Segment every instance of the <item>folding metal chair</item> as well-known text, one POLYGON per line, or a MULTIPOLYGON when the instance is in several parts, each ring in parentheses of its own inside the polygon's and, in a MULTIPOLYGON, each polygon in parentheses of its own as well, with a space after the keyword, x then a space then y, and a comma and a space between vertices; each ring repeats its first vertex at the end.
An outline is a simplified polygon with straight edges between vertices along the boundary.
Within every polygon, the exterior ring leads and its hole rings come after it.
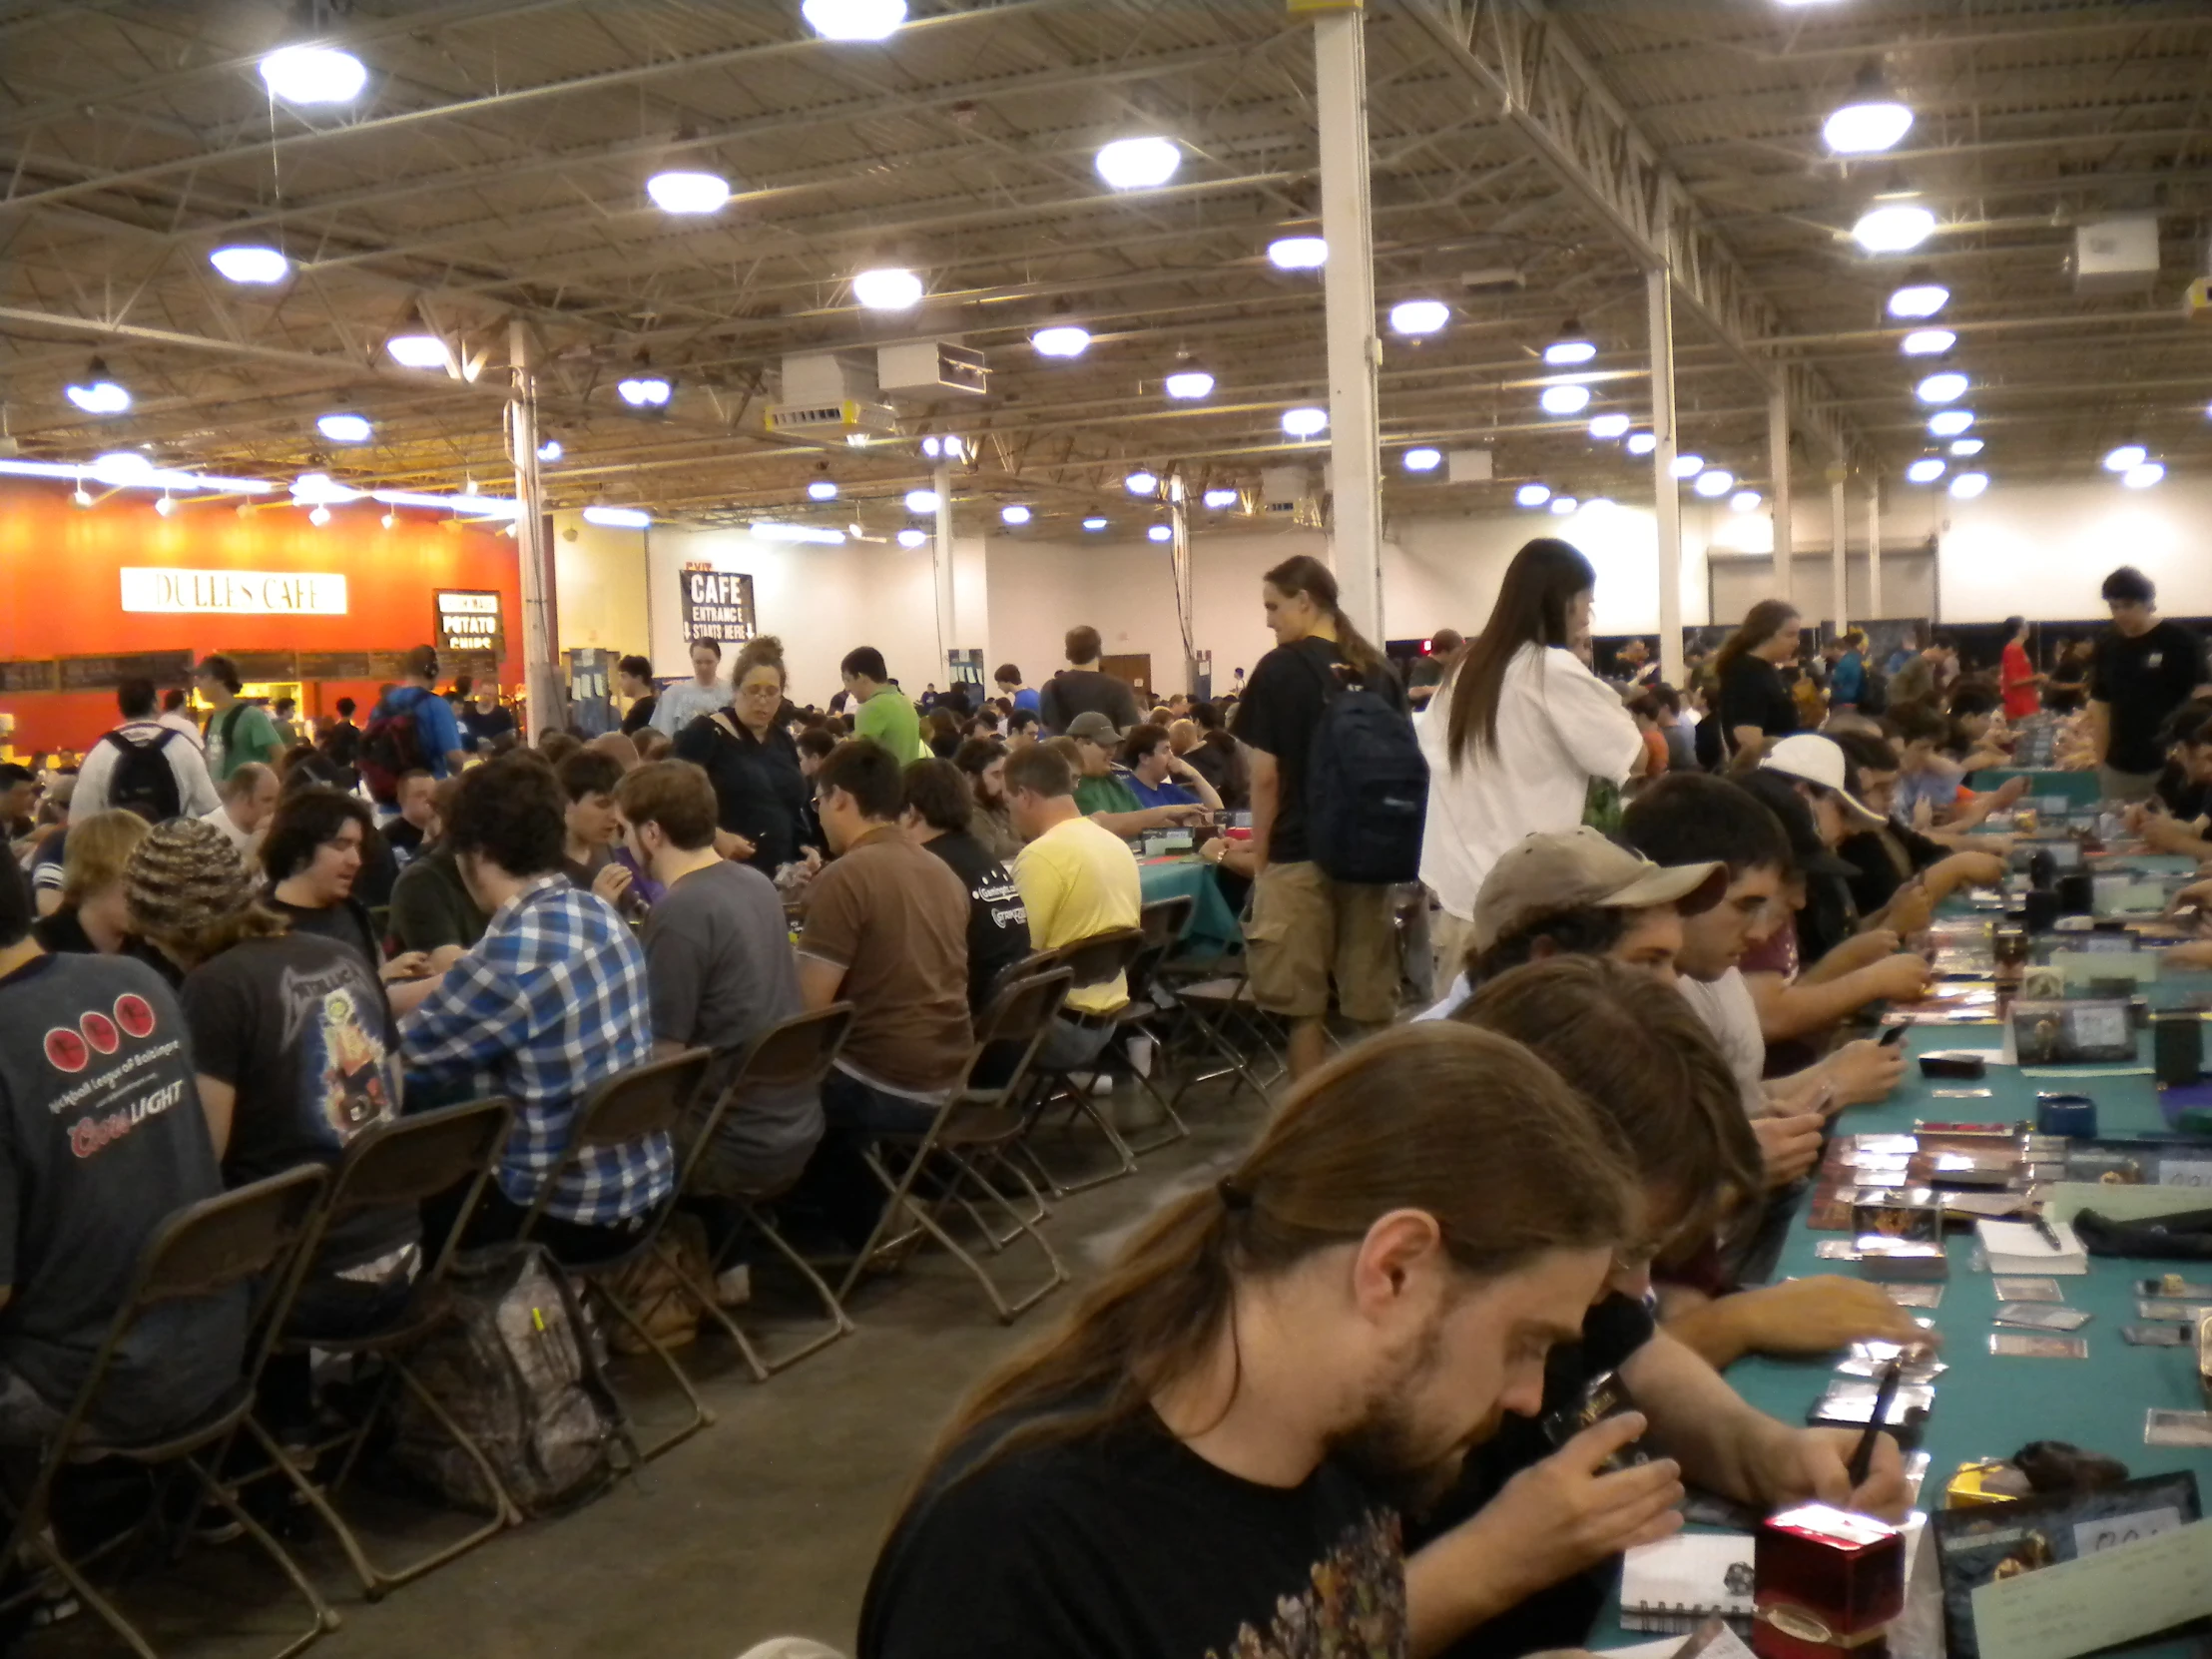
MULTIPOLYGON (((1064 1197, 1137 1173, 1138 1167, 1135 1153, 1087 1088, 1077 1087, 1065 1070, 1042 1076, 1030 1113, 1032 1127, 1056 1104, 1066 1104, 1070 1118, 1085 1117, 1103 1134, 1116 1159, 1115 1167, 1103 1173, 1067 1182, 1053 1175, 1037 1153, 1032 1138, 1025 1138, 1020 1149, 1054 1197, 1064 1197)), ((1061 946, 1057 958, 1072 976, 1071 989, 1082 989, 1127 975, 1148 943, 1143 928, 1124 928, 1099 934, 1061 946)), ((1091 1016, 1107 1027, 1109 1043, 1117 1027, 1115 1015, 1091 1016)))
POLYGON ((304 1356, 309 1350, 380 1359, 385 1368, 384 1383, 357 1424, 310 1447, 305 1466, 253 1414, 246 1427, 267 1456, 335 1534, 368 1600, 378 1600, 388 1591, 452 1560, 525 1518, 478 1443, 452 1417, 409 1368, 407 1354, 452 1317, 443 1286, 459 1241, 509 1130, 512 1111, 503 1099, 487 1099, 377 1124, 351 1141, 299 1258, 298 1277, 305 1280, 330 1228, 361 1211, 418 1204, 465 1182, 470 1190, 444 1240, 423 1240, 424 1262, 407 1306, 386 1327, 342 1337, 276 1338, 276 1353, 304 1356), (398 1388, 403 1386, 474 1464, 492 1498, 495 1514, 486 1524, 396 1570, 379 1567, 335 1506, 336 1495, 354 1470, 398 1388), (311 1478, 314 1464, 335 1451, 343 1457, 324 1487, 311 1478))
POLYGON ((1169 1047, 1160 1028, 1161 1007, 1154 999, 1164 965, 1177 949, 1195 907, 1196 899, 1185 893, 1143 906, 1139 926, 1145 940, 1127 968, 1130 1000, 1117 1015, 1113 1042, 1120 1046, 1140 1087, 1162 1111, 1168 1128, 1147 1142, 1131 1144, 1131 1151, 1141 1157, 1187 1137, 1190 1131, 1171 1100, 1156 1086, 1147 1067, 1139 1067, 1129 1053, 1130 1039, 1141 1036, 1151 1041, 1154 1064, 1164 1070, 1169 1047))
POLYGON ((213 1449, 218 1460, 250 1413, 258 1380, 289 1297, 292 1262, 326 1182, 323 1169, 304 1165, 186 1208, 171 1216, 147 1243, 127 1295, 37 1472, 15 1508, 1 1561, 32 1559, 49 1567, 142 1659, 158 1659, 155 1649, 109 1598, 94 1588, 83 1570, 133 1540, 146 1521, 75 1562, 62 1548, 50 1524, 53 1485, 65 1466, 114 1459, 138 1464, 158 1473, 148 1520, 159 1523, 168 1511, 167 1499, 180 1469, 191 1473, 205 1499, 223 1509, 280 1569, 313 1610, 313 1626, 279 1650, 278 1659, 299 1653, 341 1621, 287 1553, 238 1500, 234 1487, 201 1457, 213 1449), (127 1445, 102 1442, 90 1422, 116 1354, 141 1321, 158 1309, 252 1286, 246 1353, 240 1378, 201 1419, 156 1441, 127 1445))
MULTIPOLYGON (((698 1166, 727 1113, 741 1106, 746 1096, 765 1088, 801 1088, 819 1093, 851 1025, 852 1004, 839 1001, 816 1012, 799 1014, 770 1028, 753 1041, 704 1123, 679 1176, 679 1196, 689 1191, 698 1166)), ((763 1207, 779 1194, 766 1194, 737 1201, 742 1223, 716 1254, 713 1265, 718 1269, 749 1228, 764 1239, 808 1282, 830 1316, 830 1329, 778 1358, 766 1358, 720 1303, 713 1284, 703 1284, 686 1271, 676 1252, 660 1246, 663 1257, 702 1311, 732 1338, 755 1382, 762 1382, 856 1330, 839 1299, 816 1269, 785 1239, 763 1207)))
POLYGON ((853 1259, 837 1294, 847 1298, 863 1272, 920 1233, 944 1247, 981 1286, 1001 1321, 1007 1324, 1069 1280, 1066 1270, 1038 1227, 983 1173, 986 1164, 1010 1173, 1041 1207, 1041 1200, 1025 1174, 1004 1156, 1026 1131, 1029 1117, 1022 1104, 1030 1089, 1035 1055, 1073 979, 1065 966, 1006 984, 983 1015, 966 1073, 971 1083, 988 1057, 998 1061, 1008 1049, 1019 1057, 1010 1074, 996 1087, 962 1087, 939 1109, 927 1130, 917 1134, 885 1134, 864 1152, 864 1162, 886 1194, 886 1203, 866 1243, 853 1259), (1010 1302, 983 1266, 940 1224, 939 1215, 963 1198, 969 1184, 984 1200, 996 1204, 1041 1251, 1050 1269, 1047 1282, 1010 1302), (934 1163, 945 1182, 929 1199, 914 1196, 915 1181, 934 1163), (906 1155, 904 1167, 895 1176, 882 1156, 886 1146, 906 1155), (912 1226, 892 1235, 902 1215, 911 1216, 912 1226))
MULTIPOLYGON (((699 1048, 621 1072, 598 1085, 579 1108, 567 1152, 539 1189, 516 1237, 527 1241, 543 1218, 564 1174, 589 1150, 639 1140, 657 1132, 676 1133, 714 1058, 711 1049, 699 1048)), ((668 1217, 673 1213, 680 1188, 673 1183, 667 1198, 654 1208, 626 1250, 606 1259, 560 1265, 652 1353, 674 1379, 691 1406, 692 1419, 664 1438, 640 1450, 641 1459, 650 1460, 716 1420, 688 1374, 616 1287, 621 1272, 655 1253, 668 1217)))

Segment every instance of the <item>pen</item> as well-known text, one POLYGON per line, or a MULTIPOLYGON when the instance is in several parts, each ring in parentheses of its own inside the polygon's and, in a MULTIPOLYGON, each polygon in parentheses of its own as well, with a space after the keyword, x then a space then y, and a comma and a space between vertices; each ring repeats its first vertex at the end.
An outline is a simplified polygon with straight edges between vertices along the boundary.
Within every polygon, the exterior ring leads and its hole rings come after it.
POLYGON ((1902 1356, 1886 1366, 1882 1375, 1868 1424, 1847 1465, 1847 1474, 1854 1492, 1864 1484, 1869 1475, 1877 1438, 1882 1431, 1899 1387, 1905 1363, 1902 1356))
POLYGON ((2064 1254, 2065 1246, 2047 1219, 2042 1214, 2038 1213, 2031 1218, 2031 1224, 2054 1253, 2064 1254))

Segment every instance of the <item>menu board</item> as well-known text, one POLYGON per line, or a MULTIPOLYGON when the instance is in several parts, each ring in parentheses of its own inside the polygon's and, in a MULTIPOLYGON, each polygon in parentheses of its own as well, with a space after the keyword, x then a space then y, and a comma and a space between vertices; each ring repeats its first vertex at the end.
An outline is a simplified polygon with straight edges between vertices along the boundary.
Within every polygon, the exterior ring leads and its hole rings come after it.
POLYGON ((371 657, 366 653, 326 653, 322 654, 302 654, 296 659, 298 679, 311 682, 366 681, 376 678, 371 657))
POLYGON ((0 694, 17 694, 55 690, 56 666, 53 660, 0 662, 0 694))
POLYGON ((188 649, 133 654, 71 657, 59 659, 60 688, 65 691, 112 690, 131 679, 145 679, 160 685, 181 685, 190 678, 195 660, 188 649))
POLYGON ((707 637, 725 645, 750 640, 757 633, 753 580, 751 574, 718 570, 710 565, 690 564, 681 570, 681 630, 686 643, 707 637))
POLYGON ((501 595, 495 590, 438 590, 433 593, 437 649, 443 654, 480 651, 496 657, 502 648, 501 595))
POLYGON ((242 683, 279 683, 290 682, 298 678, 296 653, 288 651, 234 652, 221 653, 229 657, 242 683))

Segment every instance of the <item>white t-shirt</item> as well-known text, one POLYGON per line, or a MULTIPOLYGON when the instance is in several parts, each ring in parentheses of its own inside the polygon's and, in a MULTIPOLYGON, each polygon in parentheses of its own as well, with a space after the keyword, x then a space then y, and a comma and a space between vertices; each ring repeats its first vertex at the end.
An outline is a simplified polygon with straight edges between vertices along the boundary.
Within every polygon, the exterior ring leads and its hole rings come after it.
POLYGON ((1508 665, 1500 688, 1494 751, 1471 745, 1463 766, 1453 769, 1448 757, 1449 709, 1453 682, 1448 678, 1416 722, 1418 742, 1431 768, 1420 876, 1446 910, 1469 921, 1483 877, 1502 854, 1529 833, 1568 830, 1581 823, 1590 779, 1622 783, 1643 749, 1643 740, 1616 689, 1599 680, 1569 650, 1525 645, 1508 665))
POLYGON ((256 856, 266 829, 249 832, 241 829, 230 816, 226 808, 219 805, 214 811, 201 815, 204 822, 212 823, 222 830, 244 856, 250 859, 256 856))
MULTIPOLYGON (((220 806, 220 798, 198 747, 180 735, 168 739, 161 752, 175 779, 182 816, 199 817, 220 806)), ((104 736, 86 751, 70 806, 73 818, 81 820, 107 809, 113 771, 123 752, 104 736)), ((136 746, 160 742, 172 728, 153 720, 127 721, 113 731, 136 746)))
POLYGON ((1768 1110, 1764 1077, 1766 1045, 1756 1004, 1740 969, 1732 967, 1721 979, 1706 983, 1682 976, 1678 986, 1718 1044, 1737 1078, 1748 1117, 1764 1116, 1768 1110))

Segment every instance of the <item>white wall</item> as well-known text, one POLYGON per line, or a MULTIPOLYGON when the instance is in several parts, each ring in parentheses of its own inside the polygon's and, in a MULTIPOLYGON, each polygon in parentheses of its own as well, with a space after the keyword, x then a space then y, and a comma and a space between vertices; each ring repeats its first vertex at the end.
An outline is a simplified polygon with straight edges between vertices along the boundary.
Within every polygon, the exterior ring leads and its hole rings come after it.
POLYGON ((2037 486, 1993 484, 1988 494, 1964 503, 1937 496, 1941 617, 1960 622, 2000 621, 2011 613, 2051 619, 2093 618, 2104 613, 2098 587, 2113 567, 2133 563, 2157 584, 2159 609, 2174 615, 2212 615, 2212 482, 2174 481, 2136 492, 2102 478, 2092 483, 2037 486))

